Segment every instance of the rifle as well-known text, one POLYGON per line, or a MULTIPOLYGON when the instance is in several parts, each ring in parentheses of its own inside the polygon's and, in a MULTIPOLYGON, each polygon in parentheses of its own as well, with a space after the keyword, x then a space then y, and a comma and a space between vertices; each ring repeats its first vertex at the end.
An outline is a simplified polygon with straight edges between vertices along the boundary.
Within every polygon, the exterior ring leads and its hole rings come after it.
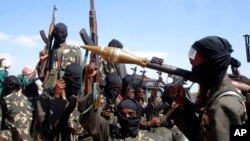
MULTIPOLYGON (((40 30, 40 34, 42 39, 46 45, 45 48, 45 49, 49 51, 48 52, 49 56, 47 61, 46 61, 44 66, 46 66, 42 68, 40 77, 42 78, 45 77, 43 76, 48 77, 48 72, 45 73, 45 71, 49 71, 52 67, 53 63, 52 60, 53 62, 52 47, 52 42, 53 40, 52 33, 54 29, 55 23, 55 12, 57 9, 55 5, 54 4, 52 16, 52 20, 50 24, 48 35, 48 37, 46 37, 44 30, 40 30)), ((47 78, 43 79, 45 80, 44 82, 46 82, 46 81, 47 78)))
POLYGON ((142 73, 140 82, 139 83, 136 93, 136 94, 140 94, 141 90, 142 90, 144 78, 145 76, 146 70, 141 70, 140 72, 142 73))
POLYGON ((250 38, 249 40, 250 35, 247 34, 243 36, 245 39, 246 53, 247 58, 247 62, 250 62, 250 43, 249 45, 250 41, 250 38))
POLYGON ((133 84, 135 77, 137 69, 137 66, 136 66, 133 68, 130 69, 133 70, 133 73, 130 80, 129 81, 128 86, 127 86, 125 95, 126 95, 127 97, 130 92, 133 86, 133 84))
POLYGON ((162 72, 158 71, 157 72, 159 75, 159 77, 157 81, 155 82, 154 87, 154 88, 151 93, 151 98, 150 96, 149 102, 147 108, 147 118, 148 120, 152 118, 154 116, 155 116, 159 117, 160 113, 160 111, 164 109, 165 108, 167 107, 165 106, 170 106, 167 103, 165 104, 158 100, 157 99, 157 90, 160 83, 161 83, 165 84, 162 79, 162 72))
POLYGON ((51 45, 50 46, 52 33, 54 29, 55 21, 55 11, 57 10, 56 5, 54 5, 53 10, 52 16, 52 20, 50 24, 48 35, 48 38, 45 34, 45 31, 43 30, 38 31, 40 32, 40 35, 45 44, 46 44, 45 49, 49 49, 47 50, 51 49, 49 48, 51 45))
POLYGON ((159 76, 158 80, 155 82, 154 88, 151 94, 152 100, 154 101, 157 96, 157 89, 159 85, 160 82, 164 83, 163 82, 161 74, 162 76, 162 72, 158 71, 157 72, 159 76))
MULTIPOLYGON (((95 64, 95 65, 97 69, 96 72, 98 73, 93 77, 95 78, 91 78, 91 80, 87 78, 85 78, 84 83, 85 87, 84 92, 85 94, 89 94, 92 93, 95 101, 94 105, 94 109, 98 109, 102 104, 102 96, 100 92, 99 81, 100 71, 98 67, 99 65, 99 56, 98 56, 95 54, 91 53, 90 56, 89 64, 95 64)), ((85 45, 98 45, 97 26, 96 14, 94 6, 94 0, 90 0, 89 22, 90 26, 90 35, 89 37, 85 29, 80 30, 80 35, 85 45)), ((87 59, 89 52, 87 51, 86 50, 83 64, 85 67, 87 60, 87 59)), ((89 73, 87 72, 85 71, 85 73, 89 73)), ((86 68, 85 69, 86 71, 86 68)))

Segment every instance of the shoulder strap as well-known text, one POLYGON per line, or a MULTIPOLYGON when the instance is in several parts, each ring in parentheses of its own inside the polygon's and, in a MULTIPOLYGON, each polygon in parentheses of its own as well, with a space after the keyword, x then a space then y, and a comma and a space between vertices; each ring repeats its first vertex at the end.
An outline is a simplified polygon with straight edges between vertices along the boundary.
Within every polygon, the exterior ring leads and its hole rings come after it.
POLYGON ((215 98, 218 99, 224 96, 229 96, 227 95, 235 96, 241 99, 243 99, 242 95, 240 93, 230 90, 229 91, 225 91, 220 94, 215 98))
POLYGON ((229 95, 237 97, 241 100, 244 100, 243 96, 241 96, 243 95, 238 92, 231 90, 227 90, 222 92, 221 92, 217 94, 215 95, 217 96, 212 97, 207 103, 207 105, 209 105, 213 102, 220 99, 221 97, 225 96, 229 96, 229 95))

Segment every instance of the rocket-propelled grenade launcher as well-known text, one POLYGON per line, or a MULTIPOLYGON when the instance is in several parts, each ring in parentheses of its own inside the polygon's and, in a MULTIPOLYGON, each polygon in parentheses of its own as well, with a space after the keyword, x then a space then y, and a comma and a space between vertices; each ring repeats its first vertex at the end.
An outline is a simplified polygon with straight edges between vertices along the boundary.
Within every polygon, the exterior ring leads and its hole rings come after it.
POLYGON ((81 46, 81 47, 90 51, 95 54, 96 54, 109 61, 118 63, 133 64, 139 65, 139 66, 148 68, 171 74, 177 75, 182 77, 188 80, 192 81, 191 74, 191 72, 187 70, 164 64, 163 63, 163 59, 157 58, 158 57, 154 57, 150 60, 147 60, 147 58, 141 58, 131 54, 119 48, 109 47, 105 47, 93 46, 83 45, 85 46, 81 46))

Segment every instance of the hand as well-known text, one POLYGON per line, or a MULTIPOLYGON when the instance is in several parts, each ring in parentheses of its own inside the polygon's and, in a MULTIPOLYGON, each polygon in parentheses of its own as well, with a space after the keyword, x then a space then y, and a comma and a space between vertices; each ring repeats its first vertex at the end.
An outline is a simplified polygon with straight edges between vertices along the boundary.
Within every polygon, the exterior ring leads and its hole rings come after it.
POLYGON ((151 126, 156 126, 160 125, 160 121, 158 117, 153 117, 150 122, 151 122, 151 126))
POLYGON ((54 96, 60 98, 58 97, 63 97, 64 95, 64 90, 66 87, 65 81, 62 79, 61 79, 57 81, 55 87, 55 91, 54 96))
POLYGON ((176 102, 181 109, 182 110, 184 110, 186 106, 185 90, 184 89, 182 85, 177 85, 170 88, 169 96, 172 100, 172 101, 176 102))
POLYGON ((48 57, 48 50, 46 49, 41 51, 40 51, 39 55, 40 63, 43 64, 44 64, 45 60, 46 61, 48 57))
POLYGON ((104 118, 108 120, 109 118, 110 120, 111 114, 112 113, 110 108, 104 108, 101 113, 101 114, 104 118))
POLYGON ((85 74, 87 78, 95 76, 97 73, 97 67, 95 63, 93 62, 92 62, 86 66, 85 74))
POLYGON ((130 98, 134 98, 135 97, 134 90, 135 89, 127 88, 127 95, 126 96, 130 98))

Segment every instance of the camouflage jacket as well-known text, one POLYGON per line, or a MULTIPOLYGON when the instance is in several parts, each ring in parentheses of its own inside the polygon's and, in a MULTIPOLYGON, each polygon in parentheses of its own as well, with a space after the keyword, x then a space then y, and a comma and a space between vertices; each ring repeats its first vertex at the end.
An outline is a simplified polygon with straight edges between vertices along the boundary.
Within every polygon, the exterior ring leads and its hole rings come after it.
POLYGON ((112 62, 101 59, 101 63, 100 70, 103 74, 102 79, 103 79, 110 73, 116 72, 117 74, 121 76, 122 80, 127 74, 127 72, 125 64, 116 63, 112 63, 112 62))
POLYGON ((0 130, 0 134, 1 138, 4 138, 8 140, 15 140, 30 141, 31 139, 30 133, 30 129, 32 121, 32 104, 24 94, 23 95, 20 89, 18 92, 3 97, 1 107, 1 114, 0 116, 4 118, 1 121, 2 124, 5 124, 0 126, 5 128, 0 130))
MULTIPOLYGON (((46 69, 46 65, 42 65, 39 63, 38 63, 36 68, 38 73, 38 75, 41 79, 45 81, 44 88, 49 88, 54 87, 56 80, 62 77, 67 66, 72 63, 76 63, 81 64, 82 62, 82 55, 79 47, 71 45, 67 45, 65 42, 63 45, 62 43, 58 49, 54 49, 53 59, 54 61, 52 67, 53 68, 49 71, 49 75, 42 76, 41 71, 42 73, 42 70, 46 69)), ((48 60, 47 61, 48 63, 48 60)))

